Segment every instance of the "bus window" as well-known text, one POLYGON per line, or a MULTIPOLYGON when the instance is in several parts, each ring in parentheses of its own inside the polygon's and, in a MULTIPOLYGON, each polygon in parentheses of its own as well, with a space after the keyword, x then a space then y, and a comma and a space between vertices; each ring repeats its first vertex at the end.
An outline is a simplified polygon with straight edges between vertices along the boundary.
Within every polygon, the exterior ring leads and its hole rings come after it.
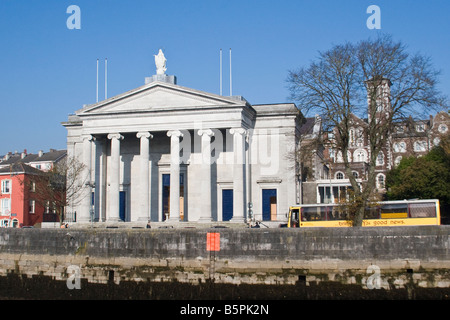
POLYGON ((333 207, 332 208, 332 220, 346 220, 348 216, 348 209, 344 206, 338 205, 333 207))
POLYGON ((382 213, 396 213, 407 212, 407 205, 405 204, 384 204, 386 205, 382 205, 382 213))
POLYGON ((326 207, 316 206, 318 207, 303 207, 302 210, 302 221, 324 221, 328 220, 329 209, 330 208, 326 207))
POLYGON ((415 218, 436 217, 436 204, 434 203, 412 203, 409 205, 410 213, 410 218, 415 218))
POLYGON ((291 227, 296 228, 294 227, 298 227, 299 223, 299 209, 297 208, 293 209, 292 208, 291 215, 291 227))
POLYGON ((387 218, 407 218, 408 216, 407 204, 383 204, 381 208, 381 217, 382 219, 387 218))
POLYGON ((364 216, 365 219, 379 219, 380 217, 380 207, 376 206, 377 207, 368 207, 365 209, 364 216))

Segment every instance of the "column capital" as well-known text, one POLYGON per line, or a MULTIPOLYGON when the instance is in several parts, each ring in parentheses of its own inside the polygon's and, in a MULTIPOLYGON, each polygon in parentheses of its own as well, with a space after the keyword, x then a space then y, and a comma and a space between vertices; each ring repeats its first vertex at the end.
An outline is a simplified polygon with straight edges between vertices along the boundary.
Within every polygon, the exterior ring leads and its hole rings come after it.
POLYGON ((202 129, 198 130, 198 136, 202 136, 206 135, 210 137, 214 136, 214 132, 210 129, 202 129))
POLYGON ((231 128, 230 131, 230 133, 234 135, 235 134, 240 134, 242 135, 246 133, 246 130, 243 128, 231 128))
POLYGON ((125 138, 119 133, 112 133, 107 135, 108 139, 112 140, 113 139, 122 140, 125 138))
POLYGON ((95 137, 94 136, 90 134, 85 134, 87 135, 82 135, 82 140, 84 141, 86 140, 91 141, 95 141, 95 137))
POLYGON ((167 132, 167 136, 170 137, 183 137, 183 135, 180 130, 170 130, 167 132))
POLYGON ((153 135, 149 132, 145 131, 143 132, 138 132, 136 135, 137 138, 147 138, 152 139, 153 137, 153 135))

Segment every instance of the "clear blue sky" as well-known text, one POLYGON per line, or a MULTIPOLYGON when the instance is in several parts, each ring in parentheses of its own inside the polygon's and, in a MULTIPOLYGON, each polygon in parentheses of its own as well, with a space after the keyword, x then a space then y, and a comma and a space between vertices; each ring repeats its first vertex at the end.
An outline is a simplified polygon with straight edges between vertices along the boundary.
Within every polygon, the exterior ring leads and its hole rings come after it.
POLYGON ((100 100, 104 99, 104 59, 108 57, 108 97, 113 96, 143 85, 145 77, 155 74, 153 55, 162 47, 167 59, 167 74, 177 75, 179 85, 219 94, 219 49, 223 48, 223 94, 229 95, 228 58, 232 47, 233 95, 243 95, 251 104, 289 102, 285 79, 288 71, 307 64, 317 56, 317 52, 346 41, 354 42, 374 36, 379 32, 391 34, 395 40, 400 40, 408 46, 411 52, 420 52, 431 57, 435 67, 442 70, 440 89, 450 97, 450 0, 415 1, 411 0, 382 1, 348 0, 287 1, 241 0, 171 0, 167 1, 131 0, 0 0, 0 107, 2 111, 0 153, 25 149, 34 153, 41 149, 66 148, 66 130, 61 125, 68 115, 86 104, 94 103, 96 98, 96 61, 100 58, 100 100), (370 15, 366 13, 367 7, 373 4, 381 8, 381 30, 369 30, 365 24, 370 15), (81 30, 69 30, 65 23, 71 15, 65 12, 71 4, 81 8, 81 30))

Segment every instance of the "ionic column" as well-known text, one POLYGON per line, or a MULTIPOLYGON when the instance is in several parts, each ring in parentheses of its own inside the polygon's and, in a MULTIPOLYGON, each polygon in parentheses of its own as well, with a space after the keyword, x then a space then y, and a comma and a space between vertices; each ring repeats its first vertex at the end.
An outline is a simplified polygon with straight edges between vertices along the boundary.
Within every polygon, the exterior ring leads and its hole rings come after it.
POLYGON ((139 199, 140 203, 139 208, 140 208, 138 217, 138 221, 146 221, 149 219, 150 213, 149 172, 149 139, 154 137, 148 132, 138 132, 136 136, 140 139, 140 178, 139 199))
POLYGON ((229 131, 233 136, 234 153, 233 176, 233 217, 230 221, 239 222, 244 222, 245 202, 244 204, 245 188, 244 182, 245 168, 245 135, 246 131, 242 128, 234 128, 229 131))
POLYGON ((111 140, 111 154, 109 176, 110 186, 108 196, 108 200, 109 208, 108 212, 107 221, 115 222, 120 221, 120 141, 124 137, 118 133, 109 134, 107 138, 111 140))
POLYGON ((94 142, 94 152, 93 154, 95 158, 95 170, 94 168, 95 174, 94 173, 95 181, 95 187, 94 210, 97 219, 98 217, 98 222, 104 222, 106 219, 106 214, 107 210, 106 205, 107 192, 106 181, 106 157, 107 139, 102 139, 96 138, 94 142))
POLYGON ((167 134, 171 139, 171 153, 170 176, 170 215, 168 220, 171 222, 180 221, 180 138, 184 135, 178 130, 170 130, 167 134))
POLYGON ((202 197, 202 201, 200 204, 201 208, 199 222, 207 222, 212 221, 211 195, 211 137, 215 135, 211 129, 206 129, 204 130, 199 130, 197 135, 201 136, 201 145, 202 155, 201 162, 202 166, 201 175, 202 176, 197 179, 203 183, 201 183, 202 197))
POLYGON ((83 162, 84 168, 82 176, 82 179, 84 179, 83 193, 80 212, 78 213, 77 220, 79 222, 90 222, 91 202, 91 194, 92 190, 91 175, 91 162, 92 154, 91 156, 92 147, 91 142, 93 139, 93 135, 86 135, 82 137, 83 141, 83 162))

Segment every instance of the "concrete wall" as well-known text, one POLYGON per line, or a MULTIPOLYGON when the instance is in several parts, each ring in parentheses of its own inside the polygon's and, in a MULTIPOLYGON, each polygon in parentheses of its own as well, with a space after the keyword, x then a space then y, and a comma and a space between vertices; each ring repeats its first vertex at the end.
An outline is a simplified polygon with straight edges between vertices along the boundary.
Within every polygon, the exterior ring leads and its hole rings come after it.
POLYGON ((303 280, 308 284, 323 281, 338 281, 342 283, 366 285, 367 279, 376 274, 380 279, 380 286, 387 289, 400 288, 412 281, 419 287, 450 287, 450 226, 419 227, 304 229, 300 230, 284 229, 81 229, 0 229, 0 277, 12 273, 49 276, 57 280, 67 280, 69 267, 74 265, 80 268, 82 277, 90 282, 105 283, 109 280, 161 281, 176 280, 181 282, 198 283, 212 278, 216 283, 293 284, 303 280), (207 232, 220 233, 220 251, 207 251, 207 232))

